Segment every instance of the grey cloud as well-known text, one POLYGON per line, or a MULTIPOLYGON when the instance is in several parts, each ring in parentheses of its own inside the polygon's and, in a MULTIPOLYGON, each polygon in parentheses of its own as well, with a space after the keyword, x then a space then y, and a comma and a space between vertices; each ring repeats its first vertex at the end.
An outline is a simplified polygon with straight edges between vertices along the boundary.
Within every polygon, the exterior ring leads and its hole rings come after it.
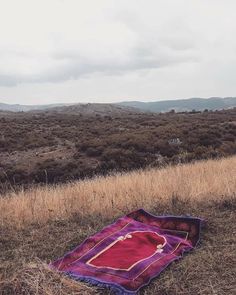
POLYGON ((20 77, 13 75, 5 75, 0 73, 0 86, 12 87, 15 86, 19 83, 23 82, 23 81, 20 77))
MULTIPOLYGON (((147 12, 144 18, 142 8, 149 13, 153 13, 152 9, 146 5, 146 1, 140 1, 141 7, 136 11, 137 6, 135 1, 130 1, 128 5, 126 1, 120 1, 124 4, 117 4, 113 10, 102 14, 106 18, 105 26, 101 28, 100 34, 96 41, 92 40, 96 32, 93 21, 85 22, 85 28, 81 27, 77 35, 75 26, 69 27, 65 29, 64 33, 60 32, 67 25, 61 26, 58 31, 53 31, 48 34, 48 39, 43 40, 41 53, 39 46, 33 46, 32 50, 28 49, 25 45, 14 50, 9 48, 5 51, 0 49, 0 86, 14 86, 24 83, 56 83, 90 76, 96 73, 104 75, 117 75, 121 76, 128 73, 137 71, 159 69, 166 67, 171 67, 177 64, 199 62, 200 58, 195 41, 195 33, 191 31, 183 20, 179 20, 178 15, 173 18, 173 12, 167 20, 159 20, 152 17, 148 20, 147 12), (120 33, 127 32, 126 40, 121 38, 121 42, 114 42, 121 36, 116 36, 115 31, 106 31, 108 27, 114 25, 120 25, 121 29, 120 33), (10 67, 8 67, 8 61, 5 62, 5 55, 9 58, 10 67), (11 65, 12 61, 16 61, 15 65, 11 65), (131 41, 127 36, 132 36, 131 41), (67 33, 71 36, 67 38, 67 33), (97 52, 101 53, 97 57, 97 52), (42 66, 38 65, 39 61, 42 66), (110 47, 106 50, 106 46, 110 47)), ((151 5, 158 7, 155 1, 150 1, 151 5)), ((24 37, 29 41, 28 36, 24 37)))
MULTIPOLYGON (((190 62, 194 62, 198 61, 197 55, 193 50, 186 54, 186 49, 181 50, 180 48, 175 49, 173 48, 167 48, 170 46, 163 44, 156 48, 148 45, 144 45, 141 41, 139 45, 133 48, 129 53, 118 60, 115 59, 111 60, 105 57, 101 60, 97 60, 92 57, 87 56, 83 56, 74 51, 57 52, 50 57, 53 63, 53 66, 45 71, 30 75, 7 75, 2 73, 0 68, 0 85, 5 86, 14 86, 20 83, 43 83, 48 82, 53 83, 70 80, 71 79, 76 79, 97 73, 113 75, 122 75, 128 72, 152 69, 156 69, 173 65, 177 63, 190 62), (63 60, 63 64, 59 63, 63 60)), ((19 54, 18 59, 22 58, 19 54)))

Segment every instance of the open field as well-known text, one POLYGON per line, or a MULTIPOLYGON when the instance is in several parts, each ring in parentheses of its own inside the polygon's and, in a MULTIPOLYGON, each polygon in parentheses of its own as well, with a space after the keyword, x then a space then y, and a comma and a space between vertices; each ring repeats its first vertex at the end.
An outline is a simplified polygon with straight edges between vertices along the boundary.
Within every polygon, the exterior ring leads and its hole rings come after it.
POLYGON ((72 183, 66 185, 52 186, 14 193, 9 193, 0 199, 0 273, 0 294, 67 294, 108 294, 103 290, 95 289, 82 284, 78 284, 58 274, 48 270, 43 263, 48 263, 72 249, 87 237, 113 221, 118 217, 134 209, 142 207, 156 214, 188 214, 204 218, 208 221, 202 231, 201 242, 196 250, 185 256, 183 260, 172 264, 159 278, 154 280, 148 287, 141 291, 141 294, 180 295, 195 294, 235 294, 236 287, 235 280, 236 255, 234 250, 236 241, 235 237, 236 227, 236 156, 219 160, 211 160, 160 169, 139 170, 124 174, 120 174, 72 183))
POLYGON ((13 189, 18 189, 22 186, 29 187, 35 184, 52 184, 65 182, 73 180, 82 179, 96 175, 105 175, 113 171, 129 171, 135 169, 149 167, 162 167, 170 163, 185 163, 201 159, 224 157, 236 154, 236 109, 217 111, 213 112, 177 113, 172 112, 161 114, 126 112, 109 112, 110 116, 98 113, 88 112, 83 115, 72 108, 66 109, 66 113, 58 113, 53 111, 34 113, 11 113, 7 115, 0 116, 0 193, 13 189))

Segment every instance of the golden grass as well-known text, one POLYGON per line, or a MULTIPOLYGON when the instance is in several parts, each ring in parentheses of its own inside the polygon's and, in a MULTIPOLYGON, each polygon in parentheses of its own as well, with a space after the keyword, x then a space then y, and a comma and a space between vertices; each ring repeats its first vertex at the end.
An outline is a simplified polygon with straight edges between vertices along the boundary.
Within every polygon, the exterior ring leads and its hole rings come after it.
POLYGON ((90 287, 85 284, 68 278, 58 272, 56 272, 51 269, 45 264, 39 261, 35 261, 37 262, 29 264, 19 271, 17 271, 14 277, 8 280, 0 281, 0 291, 5 290, 3 294, 26 295, 38 294, 39 295, 69 295, 85 295, 98 294, 95 287, 90 287))
POLYGON ((56 259, 79 244, 87 237, 98 231, 104 226, 112 222, 119 216, 141 207, 158 215, 162 213, 180 215, 189 214, 205 218, 207 222, 201 234, 201 244, 194 252, 188 255, 179 263, 174 263, 159 277, 147 287, 140 291, 140 295, 153 294, 161 294, 186 295, 190 294, 205 295, 220 294, 224 295, 235 294, 235 273, 234 268, 236 260, 234 248, 235 243, 236 217, 234 213, 236 206, 235 198, 236 186, 236 156, 224 159, 204 161, 186 165, 172 166, 161 169, 150 169, 137 171, 105 177, 98 177, 94 179, 57 186, 43 187, 17 193, 13 193, 0 197, 0 294, 30 295, 35 294, 42 295, 47 294, 51 295, 110 294, 107 290, 91 287, 83 283, 79 283, 49 269, 45 264, 56 259))
POLYGON ((182 200, 191 200, 191 202, 206 201, 220 201, 222 197, 231 197, 235 195, 236 189, 236 156, 218 160, 211 160, 161 169, 152 169, 136 171, 125 174, 121 174, 105 177, 98 177, 94 179, 76 182, 65 185, 37 188, 28 191, 24 191, 17 193, 10 193, 0 199, 0 224, 3 226, 10 226, 23 227, 33 223, 46 224, 49 220, 64 219, 70 218, 74 214, 86 215, 101 214, 108 218, 142 207, 148 210, 152 208, 154 202, 165 204, 174 196, 181 196, 182 200))

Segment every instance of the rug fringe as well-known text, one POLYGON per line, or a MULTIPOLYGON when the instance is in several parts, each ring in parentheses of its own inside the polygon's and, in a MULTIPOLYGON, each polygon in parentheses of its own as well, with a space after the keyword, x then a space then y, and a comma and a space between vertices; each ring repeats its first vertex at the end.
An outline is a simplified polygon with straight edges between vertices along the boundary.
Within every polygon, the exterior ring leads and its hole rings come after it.
POLYGON ((76 276, 70 273, 67 273, 67 275, 73 279, 90 284, 91 285, 101 288, 105 288, 111 290, 114 294, 115 295, 135 295, 138 293, 136 292, 128 291, 121 287, 114 284, 109 283, 102 281, 100 281, 90 277, 80 276, 76 276))

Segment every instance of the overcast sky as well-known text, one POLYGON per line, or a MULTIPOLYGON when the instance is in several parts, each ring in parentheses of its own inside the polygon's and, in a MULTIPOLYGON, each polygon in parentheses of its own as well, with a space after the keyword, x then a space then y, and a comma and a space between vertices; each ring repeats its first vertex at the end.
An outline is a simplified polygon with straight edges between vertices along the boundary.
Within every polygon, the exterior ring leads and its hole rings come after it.
POLYGON ((224 0, 0 0, 0 102, 28 104, 40 104, 60 102, 112 102, 126 100, 138 100, 147 101, 177 98, 221 96, 236 96, 236 0, 224 0))

